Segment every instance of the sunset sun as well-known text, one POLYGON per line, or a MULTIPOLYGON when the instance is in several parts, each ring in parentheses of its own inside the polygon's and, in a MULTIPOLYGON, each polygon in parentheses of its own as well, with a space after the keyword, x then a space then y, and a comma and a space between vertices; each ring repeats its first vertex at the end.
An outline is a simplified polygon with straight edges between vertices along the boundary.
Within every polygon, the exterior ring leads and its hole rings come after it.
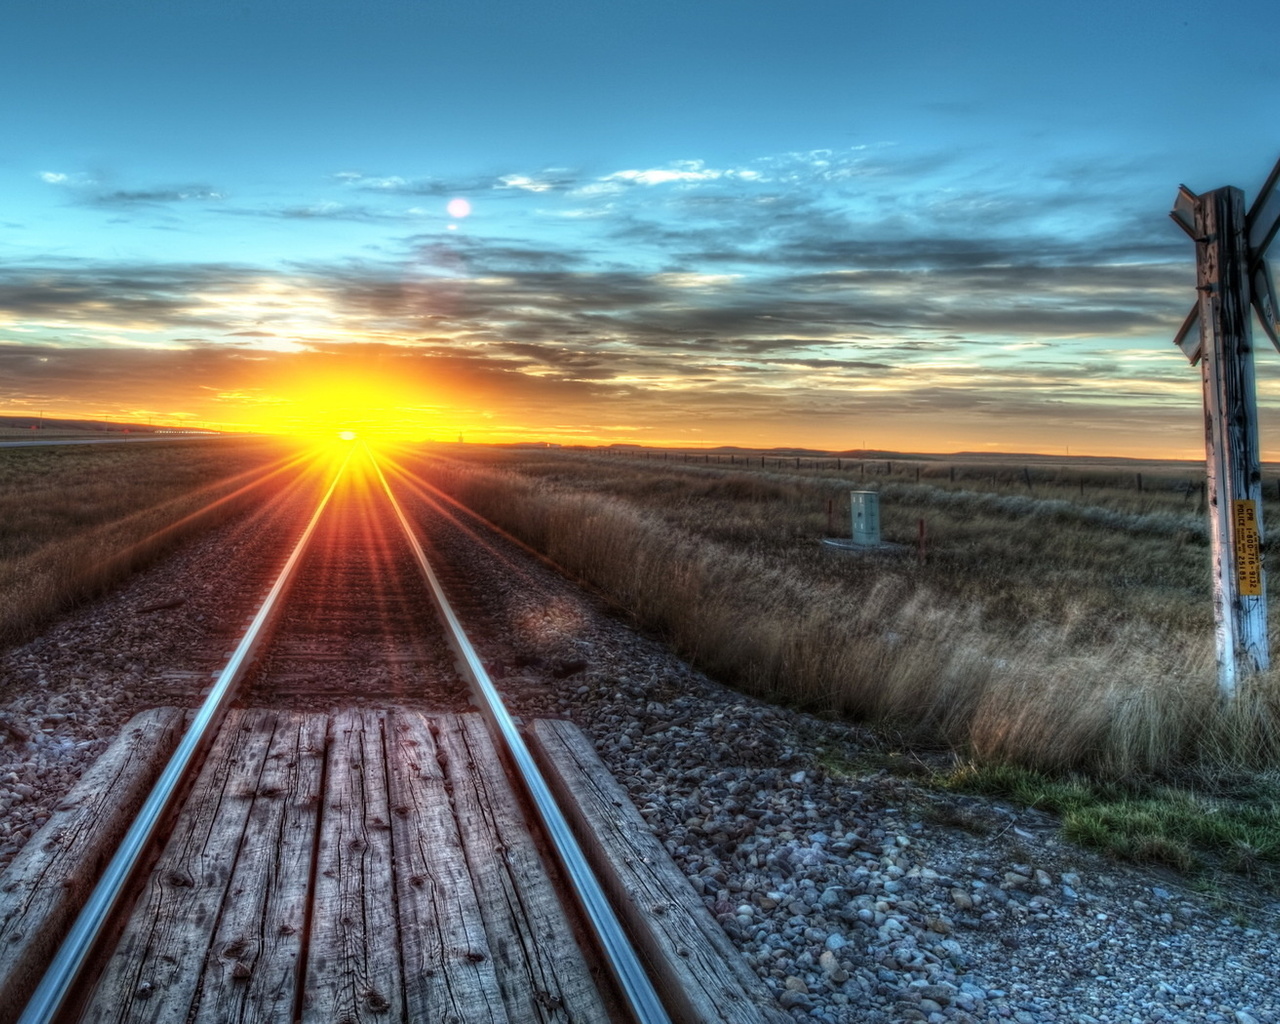
POLYGON ((442 409, 430 400, 430 389, 390 367, 341 353, 327 357, 308 374, 298 379, 281 378, 261 390, 254 426, 261 431, 305 437, 351 441, 358 438, 397 441, 430 439, 453 425, 441 423, 442 409))

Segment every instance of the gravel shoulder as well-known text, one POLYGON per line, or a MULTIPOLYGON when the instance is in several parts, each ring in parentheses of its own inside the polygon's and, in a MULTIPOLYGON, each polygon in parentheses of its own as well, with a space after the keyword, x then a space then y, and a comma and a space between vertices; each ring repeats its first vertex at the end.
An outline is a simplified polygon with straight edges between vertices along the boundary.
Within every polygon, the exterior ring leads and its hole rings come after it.
POLYGON ((865 760, 881 746, 870 732, 753 700, 702 675, 513 544, 494 541, 483 550, 440 518, 426 519, 437 557, 486 601, 470 602, 465 624, 514 710, 526 716, 564 716, 580 725, 736 945, 797 1021, 865 1022, 922 1021, 1125 1022, 1191 1021, 1280 1024, 1275 962, 1280 950, 1280 901, 1243 880, 1204 894, 1165 870, 1113 862, 1060 840, 1054 817, 993 800, 939 793, 882 770, 836 770, 865 760))
POLYGON ((299 492, 276 507, 238 516, 181 545, 175 552, 103 597, 72 610, 41 635, 27 643, 0 650, 0 869, 7 865, 30 837, 48 818, 51 810, 136 712, 158 706, 196 706, 238 638, 245 612, 253 607, 291 547, 298 513, 311 505, 311 494, 299 492))

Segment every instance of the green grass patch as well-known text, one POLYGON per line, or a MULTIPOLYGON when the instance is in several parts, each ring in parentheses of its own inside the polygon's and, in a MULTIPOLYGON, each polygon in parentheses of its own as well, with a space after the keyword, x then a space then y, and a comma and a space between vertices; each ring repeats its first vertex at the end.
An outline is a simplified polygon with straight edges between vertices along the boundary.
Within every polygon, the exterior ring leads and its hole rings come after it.
POLYGON ((1219 795, 1152 782, 1101 782, 1078 776, 1057 777, 1018 766, 998 765, 967 765, 937 779, 945 788, 1004 798, 1060 815, 1065 839, 1131 861, 1164 864, 1189 874, 1213 868, 1273 881, 1280 875, 1280 785, 1254 777, 1244 789, 1219 795))

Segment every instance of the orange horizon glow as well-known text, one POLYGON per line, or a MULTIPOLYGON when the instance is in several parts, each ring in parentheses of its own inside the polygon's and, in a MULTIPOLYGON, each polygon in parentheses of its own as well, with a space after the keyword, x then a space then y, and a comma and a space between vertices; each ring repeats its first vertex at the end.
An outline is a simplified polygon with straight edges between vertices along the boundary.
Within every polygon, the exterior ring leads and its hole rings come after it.
MULTIPOLYGON (((33 417, 37 407, 46 419, 87 419, 164 429, 195 429, 270 434, 329 444, 348 431, 354 440, 382 443, 449 443, 508 444, 538 442, 564 446, 636 445, 650 449, 704 450, 725 447, 755 450, 802 448, 826 452, 861 451, 928 454, 1034 454, 1046 457, 1123 457, 1139 459, 1203 460, 1202 419, 1197 409, 1109 407, 1056 408, 1052 419, 1028 415, 1004 418, 981 411, 924 407, 903 391, 900 413, 883 413, 884 403, 853 404, 849 415, 807 414, 783 403, 775 408, 764 395, 757 414, 744 399, 725 402, 691 395, 677 406, 666 391, 619 401, 588 394, 556 404, 554 400, 440 372, 427 375, 391 359, 327 356, 305 365, 253 365, 247 374, 221 388, 185 389, 167 399, 158 388, 155 400, 169 406, 131 406, 146 394, 123 397, 120 405, 26 401, 26 408, 0 413, 33 417)), ((1261 412, 1263 458, 1280 449, 1280 418, 1264 406, 1261 412)))
MULTIPOLYGON (((362 440, 385 442, 545 443, 594 447, 628 443, 652 449, 803 448, 819 451, 962 452, 1187 460, 1203 458, 1203 416, 1194 374, 1136 393, 1133 382, 1094 380, 1079 401, 1055 397, 1049 382, 1030 387, 1024 380, 987 387, 976 369, 937 371, 935 359, 864 375, 835 368, 778 369, 778 379, 744 378, 730 365, 711 364, 686 377, 678 365, 576 362, 575 345, 549 346, 569 360, 561 367, 529 356, 519 344, 470 339, 451 321, 434 336, 409 338, 364 322, 356 344, 353 331, 335 333, 318 311, 328 300, 322 295, 295 307, 299 294, 278 290, 219 296, 245 316, 268 312, 267 301, 287 305, 292 317, 307 317, 311 348, 289 350, 281 337, 224 351, 174 349, 141 361, 129 372, 117 371, 116 352, 94 354, 96 372, 67 382, 54 378, 17 399, 22 412, 190 429, 264 433, 327 442, 350 430, 362 440), (103 382, 118 373, 120 382, 103 402, 103 382)), ((1280 383, 1260 388, 1262 452, 1280 451, 1280 383)))
MULTIPOLYGON (((695 438, 665 431, 658 436, 644 436, 637 431, 581 428, 566 429, 558 425, 492 423, 478 417, 466 425, 466 410, 435 411, 419 420, 377 415, 382 409, 361 409, 347 402, 337 414, 324 405, 287 414, 281 410, 265 418, 205 419, 195 414, 108 413, 98 409, 44 407, 44 419, 89 420, 142 429, 208 430, 232 434, 261 434, 301 440, 324 446, 355 441, 381 446, 420 443, 508 444, 543 443, 562 446, 605 447, 612 445, 632 445, 651 450, 706 451, 730 447, 753 451, 794 448, 826 452, 862 451, 943 456, 956 453, 1001 455, 1024 454, 1050 458, 1123 458, 1202 462, 1205 453, 1200 445, 1126 443, 1103 447, 1083 444, 1057 445, 1031 435, 1000 440, 986 440, 938 430, 866 431, 842 431, 843 437, 824 436, 810 427, 777 428, 769 424, 745 423, 740 431, 728 429, 712 438, 695 438)), ((0 411, 0 415, 30 417, 29 411, 0 411)), ((1263 443, 1263 460, 1279 462, 1263 443)))

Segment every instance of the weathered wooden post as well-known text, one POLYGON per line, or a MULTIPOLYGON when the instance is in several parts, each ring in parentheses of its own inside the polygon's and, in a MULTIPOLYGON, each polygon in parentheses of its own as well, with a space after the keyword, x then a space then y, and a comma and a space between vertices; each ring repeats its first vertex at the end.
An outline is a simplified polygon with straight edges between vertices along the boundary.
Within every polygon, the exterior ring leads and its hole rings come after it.
POLYGON ((1206 489, 1210 518, 1219 688, 1224 697, 1233 698, 1243 677, 1269 668, 1261 506, 1262 484, 1258 438, 1254 362, 1249 309, 1253 304, 1268 336, 1279 349, 1272 279, 1263 257, 1280 223, 1280 194, 1276 190, 1279 162, 1247 215, 1242 190, 1228 186, 1198 196, 1182 186, 1171 216, 1196 242, 1198 300, 1175 340, 1193 364, 1200 361, 1205 415, 1206 489))

